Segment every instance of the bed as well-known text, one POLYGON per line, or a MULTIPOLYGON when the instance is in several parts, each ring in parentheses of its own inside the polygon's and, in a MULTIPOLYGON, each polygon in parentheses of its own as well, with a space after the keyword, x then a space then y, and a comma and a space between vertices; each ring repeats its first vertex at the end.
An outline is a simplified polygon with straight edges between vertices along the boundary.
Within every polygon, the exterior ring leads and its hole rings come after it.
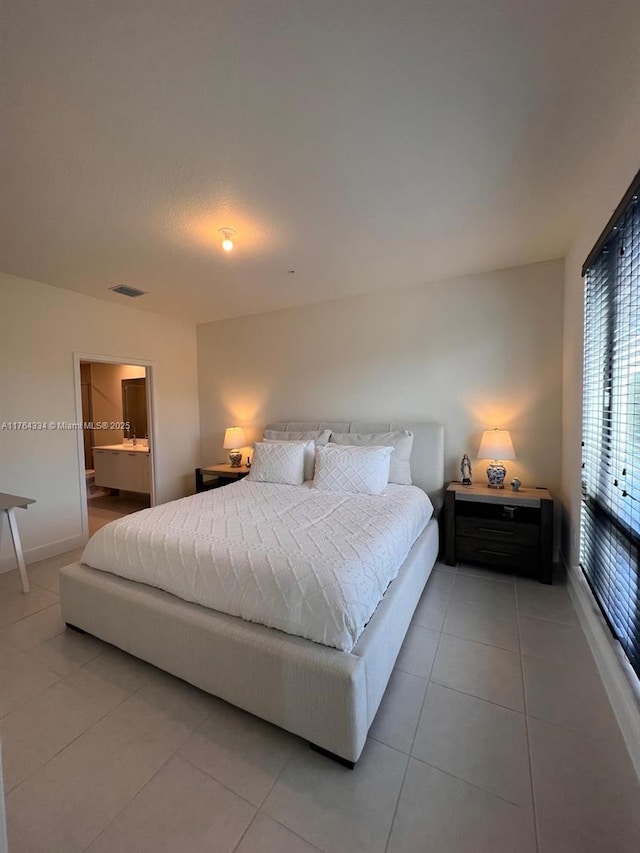
POLYGON ((64 621, 71 627, 90 633, 200 688, 308 740, 310 744, 349 764, 358 761, 416 606, 437 557, 439 546, 437 515, 442 499, 444 456, 444 429, 436 424, 377 423, 329 423, 295 423, 268 424, 267 429, 301 431, 327 428, 338 433, 369 433, 410 428, 414 436, 411 463, 413 483, 427 493, 437 511, 415 541, 396 576, 354 644, 345 651, 271 627, 193 603, 159 588, 77 563, 61 569, 61 604, 64 621))

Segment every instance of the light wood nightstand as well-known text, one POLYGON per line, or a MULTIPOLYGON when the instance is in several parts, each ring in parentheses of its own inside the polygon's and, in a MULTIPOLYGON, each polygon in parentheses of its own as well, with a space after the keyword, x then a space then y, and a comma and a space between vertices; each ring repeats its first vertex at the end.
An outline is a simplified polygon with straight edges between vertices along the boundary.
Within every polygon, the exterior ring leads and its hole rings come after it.
POLYGON ((553 510, 553 500, 547 489, 522 488, 516 492, 508 489, 496 489, 481 485, 466 486, 459 483, 450 483, 445 494, 445 562, 452 566, 459 560, 482 563, 535 576, 543 583, 552 584, 553 510))
POLYGON ((221 464, 223 463, 199 468, 195 468, 195 489, 196 493, 223 486, 247 476, 251 469, 245 466, 233 467, 229 464, 221 464))

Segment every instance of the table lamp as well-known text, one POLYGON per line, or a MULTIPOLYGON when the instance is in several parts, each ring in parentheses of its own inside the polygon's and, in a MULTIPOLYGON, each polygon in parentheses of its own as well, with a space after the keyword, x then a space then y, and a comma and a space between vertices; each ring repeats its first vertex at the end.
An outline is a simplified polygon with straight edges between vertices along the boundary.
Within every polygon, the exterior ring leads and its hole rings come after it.
POLYGON ((504 488, 504 481, 506 474, 506 469, 501 460, 515 460, 516 456, 510 434, 507 430, 494 429, 484 431, 478 452, 478 458, 494 460, 487 467, 488 486, 492 488, 504 488))
POLYGON ((223 445, 224 448, 230 450, 229 456, 231 467, 241 467, 242 459, 242 454, 240 448, 244 447, 247 443, 244 431, 241 427, 234 426, 226 429, 223 445))

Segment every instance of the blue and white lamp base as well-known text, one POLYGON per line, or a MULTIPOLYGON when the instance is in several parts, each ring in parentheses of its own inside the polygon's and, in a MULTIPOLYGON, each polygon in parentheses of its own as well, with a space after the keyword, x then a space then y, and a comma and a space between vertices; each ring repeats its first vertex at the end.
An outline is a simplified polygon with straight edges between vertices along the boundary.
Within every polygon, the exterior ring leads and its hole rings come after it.
POLYGON ((230 462, 230 467, 237 468, 241 467, 242 463, 242 451, 238 449, 232 449, 229 454, 230 462))
POLYGON ((491 488, 495 488, 500 489, 504 488, 504 481, 506 474, 506 468, 500 461, 494 461, 488 465, 486 471, 488 479, 488 486, 491 488))

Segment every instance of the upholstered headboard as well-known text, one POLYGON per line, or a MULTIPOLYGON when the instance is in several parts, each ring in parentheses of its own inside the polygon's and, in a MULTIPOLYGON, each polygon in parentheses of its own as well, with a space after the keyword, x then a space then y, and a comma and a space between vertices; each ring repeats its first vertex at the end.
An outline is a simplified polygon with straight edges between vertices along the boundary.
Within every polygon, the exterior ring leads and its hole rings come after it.
POLYGON ((379 423, 350 422, 290 422, 268 423, 265 428, 275 430, 302 431, 325 429, 330 429, 335 432, 372 433, 396 430, 410 430, 414 436, 411 460, 412 482, 427 492, 435 508, 439 509, 442 504, 442 497, 444 482, 444 429, 442 425, 430 422, 422 423, 389 422, 379 423))

